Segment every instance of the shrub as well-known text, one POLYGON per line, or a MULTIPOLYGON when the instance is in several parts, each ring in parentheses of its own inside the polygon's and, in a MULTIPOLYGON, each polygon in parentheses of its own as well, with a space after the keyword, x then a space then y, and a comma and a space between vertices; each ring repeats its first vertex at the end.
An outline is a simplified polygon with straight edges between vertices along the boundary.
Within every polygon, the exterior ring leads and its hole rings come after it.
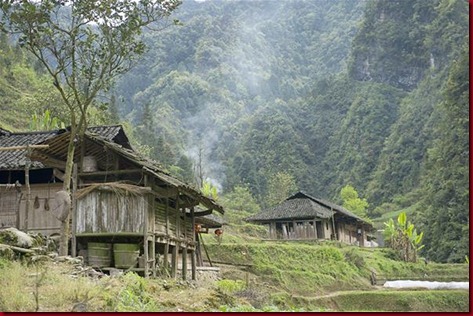
POLYGON ((223 279, 225 280, 220 280, 216 282, 217 289, 223 293, 228 295, 232 295, 236 292, 244 290, 246 286, 244 282, 240 280, 231 280, 223 279))
POLYGON ((352 248, 345 253, 345 256, 346 260, 354 265, 359 269, 361 270, 361 269, 366 267, 366 264, 363 256, 359 253, 358 249, 352 248))

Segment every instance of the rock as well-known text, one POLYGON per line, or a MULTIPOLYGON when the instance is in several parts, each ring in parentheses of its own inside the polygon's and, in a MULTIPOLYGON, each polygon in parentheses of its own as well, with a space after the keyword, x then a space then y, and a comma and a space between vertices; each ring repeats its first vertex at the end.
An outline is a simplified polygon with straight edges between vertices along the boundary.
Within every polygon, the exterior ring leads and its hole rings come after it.
POLYGON ((11 227, 8 228, 0 230, 0 243, 8 244, 9 245, 24 248, 31 248, 33 244, 34 240, 32 237, 25 233, 15 228, 11 227))
POLYGON ((101 272, 99 272, 91 268, 87 272, 87 276, 92 277, 98 277, 96 278, 104 276, 105 274, 101 272))
POLYGON ((123 270, 112 268, 111 268, 109 272, 110 273, 110 277, 113 277, 123 275, 123 270))
POLYGON ((31 261, 34 262, 43 262, 50 261, 53 259, 46 255, 35 255, 31 257, 31 261))
POLYGON ((0 257, 4 258, 8 260, 13 260, 15 256, 15 254, 13 250, 9 247, 0 245, 0 257))
POLYGON ((82 302, 74 304, 73 308, 72 308, 71 312, 87 312, 87 303, 83 303, 82 302))

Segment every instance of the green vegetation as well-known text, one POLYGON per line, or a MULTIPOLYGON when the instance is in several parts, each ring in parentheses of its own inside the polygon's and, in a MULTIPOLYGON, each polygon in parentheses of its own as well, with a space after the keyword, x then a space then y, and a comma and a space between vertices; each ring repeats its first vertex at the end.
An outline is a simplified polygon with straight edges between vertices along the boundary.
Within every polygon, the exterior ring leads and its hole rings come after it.
MULTIPOLYGON (((461 262, 469 255, 469 183, 468 179, 469 115, 468 5, 464 0, 396 1, 297 0, 293 1, 203 1, 184 1, 173 14, 183 25, 164 29, 160 32, 144 31, 142 41, 151 49, 136 61, 136 67, 117 79, 115 87, 98 100, 109 108, 94 104, 88 119, 98 124, 123 123, 134 147, 157 160, 168 170, 181 179, 200 186, 203 174, 219 183, 221 203, 240 188, 246 188, 250 196, 248 209, 229 205, 228 219, 231 224, 260 235, 252 226, 245 226, 243 219, 257 208, 262 209, 285 198, 297 188, 314 196, 344 204, 339 191, 350 183, 367 201, 366 212, 378 228, 383 228, 383 223, 405 211, 413 223, 426 234, 420 255, 434 261, 461 262)), ((49 79, 42 68, 29 53, 2 34, 0 38, 0 127, 17 131, 30 125, 32 114, 49 112, 67 125, 70 120, 49 79)), ((348 209, 356 213, 358 205, 346 205, 348 209)))
POLYGON ((447 265, 435 263, 426 264, 422 261, 417 263, 400 261, 398 254, 393 249, 362 248, 346 245, 336 242, 326 241, 319 244, 311 242, 257 242, 224 234, 220 244, 208 236, 203 236, 212 259, 233 264, 251 264, 250 271, 259 276, 265 282, 292 295, 311 296, 319 295, 337 290, 358 289, 369 289, 370 276, 373 271, 378 275, 403 278, 410 277, 416 279, 422 279, 428 276, 444 279, 447 275, 454 279, 464 279, 468 274, 468 265, 462 264, 453 264, 447 265))
POLYGON ((368 217, 366 210, 369 204, 368 204, 367 200, 363 198, 359 198, 358 193, 351 185, 347 185, 341 189, 340 194, 341 198, 343 202, 342 206, 362 218, 367 219, 368 217))
POLYGON ((448 290, 427 291, 405 290, 403 291, 380 291, 376 292, 364 291, 345 293, 332 297, 310 300, 310 306, 330 306, 338 311, 363 312, 361 311, 378 312, 386 311, 399 312, 410 312, 414 311, 431 312, 469 312, 469 296, 468 291, 448 290))
POLYGON ((417 261, 417 253, 425 246, 421 244, 424 233, 423 231, 418 235, 417 230, 411 222, 407 220, 407 216, 405 212, 401 212, 397 219, 397 225, 391 218, 388 222, 384 223, 385 227, 384 234, 385 241, 388 246, 389 247, 397 251, 401 260, 415 262, 417 261))
POLYGON ((393 250, 355 247, 328 241, 320 244, 304 242, 265 242, 255 239, 230 236, 226 233, 222 242, 206 234, 205 241, 213 261, 221 262, 221 276, 210 277, 199 273, 197 281, 183 281, 179 279, 145 279, 132 272, 116 276, 104 276, 99 278, 88 275, 87 271, 74 264, 46 261, 30 264, 0 258, 0 281, 4 288, 0 295, 0 311, 99 311, 114 312, 139 311, 143 312, 170 311, 375 311, 464 311, 468 309, 469 296, 467 290, 392 290, 372 286, 370 282, 371 273, 375 272, 378 277, 387 276, 404 279, 465 280, 468 276, 469 264, 416 263, 399 261, 393 250))

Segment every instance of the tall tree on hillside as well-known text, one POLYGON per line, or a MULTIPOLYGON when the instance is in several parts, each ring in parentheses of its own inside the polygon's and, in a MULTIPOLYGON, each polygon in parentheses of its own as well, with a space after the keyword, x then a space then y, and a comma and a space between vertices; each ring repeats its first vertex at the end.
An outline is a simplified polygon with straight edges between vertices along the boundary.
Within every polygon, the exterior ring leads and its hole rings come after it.
POLYGON ((340 194, 343 201, 343 205, 342 206, 357 215, 361 217, 366 219, 368 218, 366 210, 369 205, 366 199, 359 197, 358 193, 353 186, 347 185, 341 189, 340 194))
POLYGON ((294 194, 298 189, 297 185, 294 178, 291 174, 284 172, 278 172, 270 176, 268 183, 267 196, 266 202, 268 206, 273 206, 283 201, 292 194, 294 194))
POLYGON ((425 238, 426 254, 431 260, 446 262, 463 262, 465 255, 469 255, 469 56, 468 37, 465 37, 465 43, 463 47, 463 54, 454 62, 444 89, 444 102, 440 104, 442 119, 435 131, 437 137, 433 147, 428 151, 426 167, 427 171, 423 180, 423 187, 425 191, 425 196, 421 215, 419 219, 423 224, 423 230, 430 232, 425 238))
MULTIPOLYGON (((45 68, 52 79, 52 83, 61 96, 70 117, 70 136, 63 189, 69 193, 75 147, 80 141, 87 127, 87 112, 100 93, 110 88, 114 78, 130 69, 137 57, 145 52, 145 46, 140 37, 143 28, 159 22, 165 23, 166 19, 180 4, 180 0, 112 0, 98 1, 86 0, 82 1, 74 0, 16 0, 6 1, 0 0, 1 14, 1 30, 20 35, 18 43, 32 53, 45 68)), ((60 250, 61 255, 67 254, 67 237, 69 233, 69 215, 63 223, 60 250)))

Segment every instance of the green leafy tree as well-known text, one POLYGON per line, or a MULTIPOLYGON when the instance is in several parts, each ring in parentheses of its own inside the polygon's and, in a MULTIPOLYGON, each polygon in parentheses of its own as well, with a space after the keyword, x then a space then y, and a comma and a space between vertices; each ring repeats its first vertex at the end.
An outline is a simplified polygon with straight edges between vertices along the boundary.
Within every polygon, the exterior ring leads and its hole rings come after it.
POLYGON ((216 201, 218 200, 218 192, 217 187, 213 185, 210 181, 204 180, 202 185, 201 192, 206 196, 216 201))
POLYGON ((243 186, 237 185, 229 192, 225 194, 222 198, 222 204, 227 208, 235 211, 242 212, 248 212, 246 213, 254 214, 260 211, 260 207, 257 202, 250 190, 247 186, 243 186))
POLYGON ((267 229, 260 225, 253 224, 246 222, 246 218, 260 211, 261 209, 250 189, 248 185, 237 185, 229 192, 223 195, 220 201, 221 204, 225 209, 224 221, 228 224, 228 229, 234 234, 248 237, 248 236, 260 238, 267 238, 267 229))
POLYGON ((260 211, 261 209, 255 198, 247 186, 241 186, 239 185, 234 187, 231 191, 223 195, 220 203, 226 208, 225 217, 228 223, 233 224, 245 224, 244 219, 247 217, 260 211))
POLYGON ((268 206, 272 206, 276 205, 284 200, 292 194, 294 194, 298 189, 296 182, 294 178, 291 174, 284 172, 277 172, 270 177, 268 183, 267 195, 266 202, 268 206))
POLYGON ((341 199, 342 197, 343 202, 342 206, 348 210, 361 217, 366 219, 368 218, 366 210, 368 208, 369 204, 366 199, 359 197, 358 193, 353 186, 347 185, 341 189, 340 193, 341 199))
POLYGON ((427 153, 425 172, 422 182, 423 194, 421 211, 418 220, 429 234, 426 238, 426 255, 432 260, 442 262, 463 262, 465 254, 469 256, 470 243, 469 236, 469 193, 470 189, 469 172, 469 141, 470 137, 469 128, 469 55, 468 38, 465 38, 462 54, 453 64, 443 91, 444 101, 438 107, 440 118, 433 132, 436 138, 432 146, 427 153))
MULTIPOLYGON (((106 91, 111 87, 114 78, 130 69, 138 56, 144 54, 145 46, 140 37, 143 28, 156 22, 163 21, 180 5, 180 0, 153 0, 147 1, 119 0, 91 1, 65 0, 61 1, 51 0, 35 1, 14 0, 10 1, 0 1, 1 20, 0 26, 2 30, 19 35, 19 44, 34 55, 50 76, 54 85, 61 97, 70 119, 70 135, 63 188, 69 192, 70 187, 76 139, 82 137, 87 127, 87 115, 89 108, 96 100, 100 92, 106 91)), ((62 224, 60 251, 61 256, 67 254, 67 244, 69 232, 69 215, 62 224)))

